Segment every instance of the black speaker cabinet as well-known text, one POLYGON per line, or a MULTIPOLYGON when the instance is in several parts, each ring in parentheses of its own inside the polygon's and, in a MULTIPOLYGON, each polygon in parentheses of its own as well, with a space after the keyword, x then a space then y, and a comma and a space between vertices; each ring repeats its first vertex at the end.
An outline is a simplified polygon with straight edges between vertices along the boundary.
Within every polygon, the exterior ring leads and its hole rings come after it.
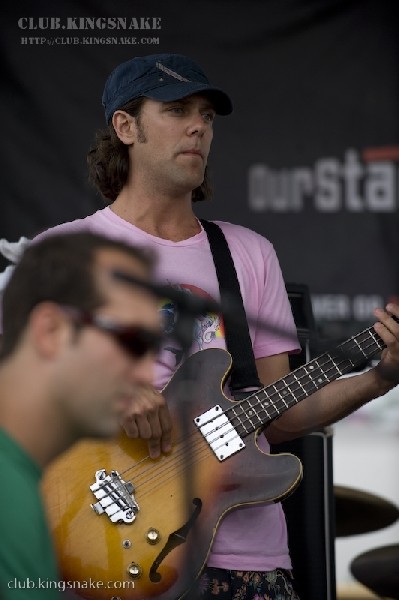
POLYGON ((302 481, 297 489, 283 503, 287 521, 289 544, 297 590, 302 600, 336 600, 335 555, 335 517, 332 472, 332 429, 326 428, 287 443, 276 446, 272 451, 293 453, 302 461, 304 473, 302 481))
MULTIPOLYGON (((335 555, 335 513, 333 480, 332 449, 333 437, 331 428, 325 428, 298 439, 273 447, 272 452, 290 452, 299 457, 302 462, 304 472, 303 479, 298 488, 283 503, 287 521, 290 551, 292 560, 296 586, 302 600, 336 600, 335 555)), ((302 365, 310 360, 310 339, 315 330, 314 322, 309 291, 306 285, 298 284, 286 284, 302 350, 300 354, 293 355, 290 359, 292 369, 302 365)))

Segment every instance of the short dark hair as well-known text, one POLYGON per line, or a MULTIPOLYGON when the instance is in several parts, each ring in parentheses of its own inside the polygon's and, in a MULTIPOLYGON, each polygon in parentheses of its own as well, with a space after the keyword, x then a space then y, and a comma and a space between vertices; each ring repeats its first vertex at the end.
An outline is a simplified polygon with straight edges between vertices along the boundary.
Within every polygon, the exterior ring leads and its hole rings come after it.
POLYGON ((153 255, 123 242, 107 238, 97 234, 86 232, 77 233, 51 234, 26 248, 19 262, 16 266, 6 287, 2 298, 3 312, 3 334, 0 345, 0 358, 4 359, 13 352, 20 340, 29 320, 31 312, 35 306, 42 302, 49 301, 59 304, 70 305, 90 312, 102 305, 106 300, 100 293, 96 285, 93 268, 97 251, 103 249, 114 249, 123 251, 142 263, 150 273, 154 260, 153 255))
MULTIPOLYGON (((124 144, 118 137, 111 122, 107 128, 99 130, 96 134, 94 143, 87 156, 88 169, 89 173, 89 181, 100 193, 106 201, 113 202, 117 197, 127 182, 130 167, 128 145, 124 144)), ((192 195, 193 202, 209 199, 212 193, 207 167, 204 176, 204 180, 200 186, 193 190, 192 195)), ((145 97, 139 97, 129 102, 119 109, 124 111, 135 118, 139 125, 141 112, 145 97)))

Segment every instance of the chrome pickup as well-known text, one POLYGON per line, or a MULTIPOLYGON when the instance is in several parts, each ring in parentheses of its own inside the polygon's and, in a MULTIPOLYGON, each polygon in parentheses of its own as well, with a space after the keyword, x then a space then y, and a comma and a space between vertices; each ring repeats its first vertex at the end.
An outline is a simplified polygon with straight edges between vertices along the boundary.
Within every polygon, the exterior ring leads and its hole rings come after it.
POLYGON ((197 426, 219 461, 222 461, 239 451, 243 449, 245 445, 236 430, 219 405, 217 405, 193 420, 197 426))

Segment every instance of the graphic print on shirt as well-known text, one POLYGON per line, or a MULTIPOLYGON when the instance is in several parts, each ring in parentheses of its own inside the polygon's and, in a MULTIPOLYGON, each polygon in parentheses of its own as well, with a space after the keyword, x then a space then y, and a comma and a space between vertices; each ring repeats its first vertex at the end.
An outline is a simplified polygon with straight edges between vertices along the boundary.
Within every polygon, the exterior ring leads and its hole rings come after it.
MULTIPOLYGON (((192 353, 202 350, 211 344, 219 337, 220 341, 224 340, 224 328, 223 319, 217 313, 206 313, 198 315, 194 324, 192 353)), ((164 348, 164 350, 173 354, 175 358, 175 367, 178 367, 182 360, 182 351, 173 337, 175 327, 179 317, 179 311, 172 301, 167 301, 161 305, 160 311, 163 321, 165 334, 170 337, 170 342, 164 348)), ((173 285, 174 288, 184 293, 197 295, 214 300, 209 294, 200 288, 187 284, 181 284, 179 285, 173 285)))

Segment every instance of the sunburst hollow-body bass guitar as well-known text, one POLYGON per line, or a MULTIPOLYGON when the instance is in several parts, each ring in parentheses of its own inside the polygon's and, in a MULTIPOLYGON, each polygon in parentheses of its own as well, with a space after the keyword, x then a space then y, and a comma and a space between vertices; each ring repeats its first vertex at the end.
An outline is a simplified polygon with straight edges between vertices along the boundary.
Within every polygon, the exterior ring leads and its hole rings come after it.
POLYGON ((223 516, 234 507, 281 500, 295 489, 302 477, 302 464, 293 454, 266 454, 259 450, 255 439, 260 430, 292 406, 381 350, 383 343, 371 327, 341 345, 332 353, 326 353, 292 372, 285 377, 237 402, 228 400, 221 390, 231 367, 231 356, 222 349, 208 349, 194 354, 179 368, 163 391, 171 411, 174 424, 173 451, 156 459, 149 459, 146 441, 129 439, 125 434, 110 442, 81 441, 60 457, 47 470, 43 483, 45 502, 63 579, 80 598, 101 600, 144 600, 148 599, 175 600, 183 596, 190 597, 190 591, 205 563, 214 535, 223 516))

